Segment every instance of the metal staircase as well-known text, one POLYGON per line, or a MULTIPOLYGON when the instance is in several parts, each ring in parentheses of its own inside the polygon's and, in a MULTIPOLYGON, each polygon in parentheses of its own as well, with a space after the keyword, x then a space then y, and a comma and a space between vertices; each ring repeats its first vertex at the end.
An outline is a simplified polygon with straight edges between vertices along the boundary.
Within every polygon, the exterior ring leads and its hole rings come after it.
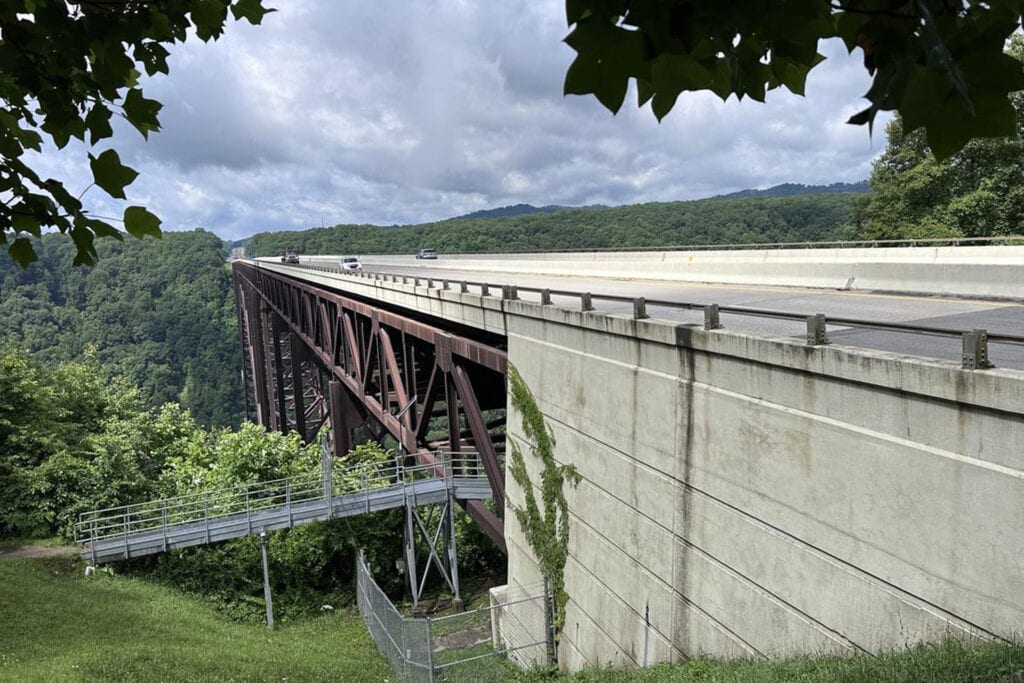
POLYGON ((397 461, 381 464, 360 464, 336 471, 329 467, 322 473, 264 482, 82 513, 74 529, 75 542, 83 544, 82 557, 93 565, 177 549, 206 544, 332 519, 403 507, 409 510, 425 505, 451 505, 452 500, 483 500, 491 498, 491 487, 476 453, 439 453, 435 464, 406 466, 397 461))

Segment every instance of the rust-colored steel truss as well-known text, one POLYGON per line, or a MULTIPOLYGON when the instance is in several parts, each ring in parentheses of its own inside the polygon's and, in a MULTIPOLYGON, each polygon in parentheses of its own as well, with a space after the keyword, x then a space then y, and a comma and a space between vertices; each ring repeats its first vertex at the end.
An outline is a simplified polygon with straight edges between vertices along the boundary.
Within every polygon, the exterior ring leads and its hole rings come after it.
MULTIPOLYGON (((329 420, 335 457, 343 457, 352 448, 353 430, 364 426, 376 440, 391 435, 410 458, 424 464, 433 464, 435 451, 477 451, 491 485, 496 510, 504 510, 504 470, 507 352, 499 347, 462 336, 385 309, 243 262, 235 262, 233 270, 248 405, 258 423, 282 432, 297 431, 308 441, 329 420)), ((466 510, 504 552, 503 520, 481 502, 466 502, 466 510)))

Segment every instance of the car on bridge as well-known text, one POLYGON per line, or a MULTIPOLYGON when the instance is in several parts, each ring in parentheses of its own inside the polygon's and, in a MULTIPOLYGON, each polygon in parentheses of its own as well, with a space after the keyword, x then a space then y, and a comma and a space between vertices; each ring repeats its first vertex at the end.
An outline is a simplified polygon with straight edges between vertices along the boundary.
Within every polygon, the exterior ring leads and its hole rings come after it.
POLYGON ((342 270, 361 270, 362 266, 358 257, 350 256, 341 257, 340 266, 342 270))
POLYGON ((438 258, 435 250, 431 248, 425 248, 423 249, 419 249, 416 255, 416 259, 428 259, 435 260, 438 258))
POLYGON ((286 249, 284 253, 281 258, 281 262, 287 264, 299 264, 299 254, 298 250, 294 249, 286 249))

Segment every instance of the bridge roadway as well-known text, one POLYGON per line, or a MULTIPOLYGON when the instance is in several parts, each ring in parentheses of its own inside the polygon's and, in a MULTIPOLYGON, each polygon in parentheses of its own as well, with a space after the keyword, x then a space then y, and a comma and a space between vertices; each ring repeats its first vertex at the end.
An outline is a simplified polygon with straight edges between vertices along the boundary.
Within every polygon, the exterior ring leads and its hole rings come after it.
MULTIPOLYGON (((1018 302, 935 296, 896 295, 859 291, 844 291, 791 287, 634 281, 584 276, 547 276, 512 274, 505 272, 470 272, 445 267, 443 259, 427 265, 394 266, 392 260, 382 262, 368 256, 363 261, 366 270, 429 278, 486 282, 492 285, 509 284, 531 288, 579 291, 623 297, 644 297, 653 301, 727 305, 789 312, 806 316, 821 313, 827 317, 849 318, 964 330, 984 329, 990 332, 1024 337, 1024 305, 1018 302)), ((935 336, 849 328, 829 325, 829 338, 836 343, 906 354, 956 361, 960 360, 961 349, 958 341, 935 336)), ((803 337, 806 333, 805 324, 801 322, 723 313, 720 320, 727 329, 776 337, 803 337)), ((1024 344, 990 343, 990 357, 997 367, 1024 369, 1024 344)), ((662 307, 648 304, 648 313, 653 317, 692 323, 703 323, 703 313, 699 310, 662 307)), ((599 301, 594 306, 602 312, 630 314, 633 306, 628 302, 599 301)), ((580 304, 578 298, 552 296, 556 305, 575 308, 580 304)))

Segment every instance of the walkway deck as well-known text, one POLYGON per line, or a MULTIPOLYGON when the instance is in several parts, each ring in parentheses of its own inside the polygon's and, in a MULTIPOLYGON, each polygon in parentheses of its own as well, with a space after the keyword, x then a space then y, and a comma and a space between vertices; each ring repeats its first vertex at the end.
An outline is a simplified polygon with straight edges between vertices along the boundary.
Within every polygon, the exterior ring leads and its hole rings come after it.
POLYGON ((485 500, 491 497, 490 485, 478 461, 458 463, 455 467, 447 460, 436 465, 356 467, 335 471, 328 477, 317 475, 279 480, 83 513, 75 527, 75 541, 84 545, 81 558, 97 564, 238 538, 249 535, 332 519, 403 507, 447 502, 450 497, 460 500, 485 500))

